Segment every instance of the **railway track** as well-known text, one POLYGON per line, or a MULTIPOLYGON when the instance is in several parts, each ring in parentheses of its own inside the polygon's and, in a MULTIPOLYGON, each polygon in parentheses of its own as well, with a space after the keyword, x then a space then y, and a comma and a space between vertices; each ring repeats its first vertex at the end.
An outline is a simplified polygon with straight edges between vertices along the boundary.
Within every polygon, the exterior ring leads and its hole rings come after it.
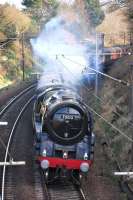
POLYGON ((69 200, 67 199, 74 200, 90 200, 88 196, 87 197, 83 190, 81 186, 80 185, 76 185, 73 181, 63 180, 64 179, 58 180, 57 180, 48 184, 46 184, 43 172, 39 169, 37 164, 34 165, 34 171, 35 189, 35 199, 38 200, 69 200))
MULTIPOLYGON (((4 127, 0 127, 0 143, 3 145, 0 145, 0 153, 1 151, 0 157, 0 161, 3 161, 4 159, 4 157, 5 151, 9 136, 10 136, 10 131, 12 128, 18 115, 20 112, 23 106, 33 94, 35 90, 35 84, 33 84, 33 85, 29 87, 21 92, 16 96, 12 98, 0 112, 0 121, 6 121, 8 122, 8 126, 3 128, 4 127)), ((1 167, 0 169, 0 176, 1 174, 1 167)))
POLYGON ((75 186, 72 182, 61 181, 54 184, 50 185, 49 185, 45 188, 47 188, 47 200, 69 200, 67 199, 72 200, 87 200, 83 191, 79 186, 75 186))
MULTIPOLYGON (((15 160, 21 160, 19 159, 26 161, 26 166, 14 167, 6 167, 5 185, 4 194, 5 198, 1 199, 12 200, 10 199, 17 200, 32 200, 58 200, 64 200, 68 199, 75 200, 88 199, 88 197, 86 198, 84 194, 84 191, 80 188, 75 187, 72 182, 58 182, 57 184, 53 184, 46 186, 47 185, 43 182, 41 174, 39 172, 38 166, 35 165, 33 158, 35 157, 33 150, 33 138, 31 132, 32 134, 31 118, 32 106, 30 109, 30 104, 27 110, 23 113, 18 125, 17 126, 15 135, 16 135, 13 140, 11 149, 10 150, 11 154, 15 160), (17 148, 17 153, 16 151, 17 148)), ((88 196, 90 196, 89 193, 88 196)))
MULTIPOLYGON (((35 89, 36 84, 34 84, 29 87, 25 89, 16 96, 11 99, 3 109, 1 109, 0 114, 0 120, 4 121, 8 121, 8 125, 6 128, 2 129, 0 128, 1 137, 1 141, 2 141, 4 145, 1 145, 0 150, 1 151, 0 160, 2 163, 3 161, 5 162, 9 161, 12 162, 11 157, 12 159, 12 153, 9 154, 10 146, 12 143, 12 139, 13 139, 16 127, 23 114, 23 113, 32 100, 31 96, 33 96, 33 93, 35 89), (5 150, 4 148, 5 146, 5 150)), ((0 195, 1 199, 4 199, 5 186, 5 182, 7 181, 8 182, 7 191, 9 192, 11 187, 13 187, 14 183, 12 184, 11 185, 11 180, 12 174, 10 169, 5 166, 4 166, 2 171, 2 167, 0 167, 0 174, 2 178, 2 181, 0 178, 0 184, 1 188, 0 195), (7 170, 8 178, 9 179, 8 181, 6 179, 6 168, 7 170)), ((6 199, 15 199, 10 197, 12 196, 9 193, 6 199)))
MULTIPOLYGON (((15 189, 15 181, 12 180, 15 178, 15 172, 13 177, 13 171, 12 167, 8 168, 8 172, 7 169, 6 171, 7 167, 5 164, 3 168, 2 179, 2 189, 1 200, 7 199, 11 200, 9 199, 15 199, 12 195, 13 193, 11 192, 14 187, 15 189)), ((15 132, 16 128, 25 110, 29 105, 33 99, 33 97, 31 97, 28 102, 24 105, 19 114, 17 118, 14 123, 12 130, 11 130, 7 145, 5 154, 4 163, 11 162, 9 163, 13 163, 12 157, 10 157, 14 154, 12 154, 14 150, 11 150, 12 139, 13 141, 15 134, 15 132), (10 156, 9 154, 10 151, 10 156)), ((16 152, 16 149, 15 150, 16 152)))
MULTIPOLYGON (((53 184, 46 186, 46 184, 42 182, 42 177, 37 166, 36 165, 33 160, 35 156, 33 150, 33 140, 31 120, 32 105, 29 103, 22 113, 19 120, 16 124, 16 129, 15 127, 13 133, 13 137, 11 140, 10 152, 15 161, 18 160, 22 160, 26 161, 26 166, 12 167, 5 167, 4 183, 2 195, 1 200, 27 200, 58 200, 64 200, 68 199, 73 200, 85 200, 89 197, 86 198, 82 189, 77 187, 70 182, 58 182, 57 184, 53 184)), ((25 101, 24 106, 21 105, 21 111, 26 104, 27 101, 24 97, 25 101)), ((31 93, 28 95, 28 99, 30 99, 31 93)), ((7 156, 7 161, 9 161, 9 156, 7 156)), ((6 114, 7 109, 2 116, 6 114)), ((20 111, 17 112, 20 113, 20 111)), ((19 97, 18 100, 19 102, 19 97)))
MULTIPOLYGON (((33 108, 32 101, 34 97, 29 98, 29 94, 28 96, 29 100, 25 100, 25 102, 23 106, 21 104, 21 109, 18 113, 16 119, 12 124, 12 128, 9 135, 5 154, 4 159, 4 163, 12 161, 11 159, 13 157, 15 161, 19 161, 21 160, 26 161, 26 165, 24 166, 6 166, 6 165, 3 167, 1 188, 0 197, 1 200, 27 200, 34 199, 43 200, 45 199, 45 195, 38 167, 34 161, 34 157, 35 157, 34 153, 32 127, 32 121, 31 123, 32 115, 32 110, 33 108), (11 157, 9 156, 8 152, 10 152, 11 157)), ((11 104, 9 103, 8 107, 2 111, 2 117, 7 114, 8 108, 10 108, 10 105, 14 105, 12 101, 11 104)), ((23 93, 13 102, 16 102, 24 93, 23 93)), ((30 95, 31 97, 31 92, 30 95)))
POLYGON ((23 96, 21 95, 23 95, 32 89, 37 85, 35 84, 32 85, 22 91, 17 95, 10 99, 6 105, 0 110, 0 119, 2 116, 11 105, 21 97, 23 96))
MULTIPOLYGON (((46 200, 80 200, 89 200, 89 199, 84 192, 81 185, 77 180, 72 178, 71 180, 63 179, 58 179, 54 181, 47 184, 46 183, 44 175, 40 168, 39 170, 38 168, 38 180, 40 180, 41 185, 43 189, 39 194, 44 195, 46 200), (74 184, 77 183, 79 184, 74 184)), ((40 198, 37 199, 40 200, 40 198)))

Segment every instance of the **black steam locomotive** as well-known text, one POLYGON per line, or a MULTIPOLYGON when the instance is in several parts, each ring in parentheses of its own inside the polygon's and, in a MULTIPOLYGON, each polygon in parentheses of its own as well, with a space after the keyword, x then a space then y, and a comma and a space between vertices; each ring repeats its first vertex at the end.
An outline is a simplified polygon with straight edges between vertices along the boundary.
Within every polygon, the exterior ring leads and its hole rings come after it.
POLYGON ((67 86, 63 84, 58 83, 52 79, 49 84, 48 84, 37 94, 33 112, 33 126, 35 133, 35 139, 36 155, 37 153, 36 159, 48 180, 52 180, 58 177, 68 177, 71 175, 76 177, 80 177, 79 175, 88 173, 93 161, 94 147, 94 143, 95 137, 92 131, 92 119, 91 114, 88 110, 86 106, 82 101, 82 100, 74 89, 67 86))

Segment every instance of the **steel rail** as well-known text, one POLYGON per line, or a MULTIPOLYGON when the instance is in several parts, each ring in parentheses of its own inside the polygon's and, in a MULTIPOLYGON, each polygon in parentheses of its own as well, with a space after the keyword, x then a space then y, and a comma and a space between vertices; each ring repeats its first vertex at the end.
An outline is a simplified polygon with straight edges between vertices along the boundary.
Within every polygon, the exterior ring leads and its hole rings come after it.
POLYGON ((51 200, 50 194, 49 194, 47 185, 46 184, 45 182, 44 185, 44 189, 43 187, 46 199, 47 200, 51 200))
MULTIPOLYGON (((5 163, 7 162, 8 158, 8 154, 11 143, 13 137, 13 133, 14 133, 17 126, 19 122, 21 117, 23 114, 25 110, 31 102, 33 100, 34 96, 32 96, 29 100, 23 107, 20 112, 16 120, 10 133, 10 135, 8 141, 5 155, 4 162, 5 163)), ((2 193, 1 200, 4 200, 5 184, 6 169, 6 165, 5 164, 3 168, 2 179, 2 193)))
POLYGON ((9 107, 18 99, 25 93, 28 92, 28 91, 36 86, 36 84, 34 84, 29 87, 20 92, 20 93, 12 98, 7 104, 0 112, 0 117, 2 117, 2 116, 9 107))
MULTIPOLYGON (((43 172, 39 167, 40 181, 43 191, 44 196, 45 195, 46 200, 51 200, 48 190, 48 187, 47 186, 45 177, 43 172)), ((37 166, 37 163, 36 164, 37 166)))
POLYGON ((84 193, 82 188, 79 188, 79 191, 83 200, 87 200, 87 199, 84 193))
MULTIPOLYGON (((51 196, 52 191, 52 187, 51 185, 50 188, 49 188, 45 182, 43 182, 44 187, 45 195, 46 200, 54 200, 52 199, 57 200, 61 198, 57 195, 59 195, 58 187, 56 192, 55 188, 55 184, 53 189, 54 195, 54 199, 52 194, 51 196), (50 192, 49 190, 50 190, 51 190, 50 192)), ((76 191, 75 192, 78 194, 71 195, 71 200, 74 199, 74 200, 76 199, 87 200, 86 195, 84 193, 83 188, 82 190, 81 186, 76 186, 73 182, 71 186, 73 186, 72 192, 76 191)), ((68 193, 68 189, 67 186, 68 186, 67 184, 65 189, 64 187, 64 192, 68 193)), ((66 194, 64 194, 64 200, 66 200, 66 194)), ((63 194, 61 194, 62 196, 62 200, 63 200, 63 194)), ((71 190, 69 194, 70 196, 71 192, 71 190)), ((62 193, 62 190, 61 191, 62 193)))

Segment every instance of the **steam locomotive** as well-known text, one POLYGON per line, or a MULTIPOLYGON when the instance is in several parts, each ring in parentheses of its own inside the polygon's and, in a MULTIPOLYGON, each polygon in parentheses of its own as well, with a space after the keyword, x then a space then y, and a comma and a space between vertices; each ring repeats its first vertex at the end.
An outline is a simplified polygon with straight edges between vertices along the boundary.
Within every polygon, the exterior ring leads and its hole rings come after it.
POLYGON ((86 106, 82 101, 76 90, 64 84, 58 83, 54 80, 51 79, 47 85, 40 90, 36 96, 33 111, 33 126, 34 130, 36 155, 36 160, 44 174, 47 181, 50 181, 60 177, 69 177, 71 176, 79 180, 82 174, 87 174, 93 162, 95 136, 92 131, 92 117, 86 106))

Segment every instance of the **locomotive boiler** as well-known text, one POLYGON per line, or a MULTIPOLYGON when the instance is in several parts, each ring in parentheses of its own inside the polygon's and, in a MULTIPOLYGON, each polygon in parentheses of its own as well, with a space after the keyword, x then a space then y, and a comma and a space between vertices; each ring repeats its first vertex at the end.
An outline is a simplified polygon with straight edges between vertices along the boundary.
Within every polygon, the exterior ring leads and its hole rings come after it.
POLYGON ((67 86, 63 84, 58 83, 51 80, 51 84, 47 84, 37 95, 34 105, 33 116, 33 126, 35 134, 35 139, 36 159, 43 172, 45 176, 49 180, 54 179, 58 177, 65 177, 74 176, 79 178, 81 174, 87 174, 93 162, 94 147, 94 143, 95 137, 92 131, 92 117, 86 106, 82 101, 76 90, 67 86))

